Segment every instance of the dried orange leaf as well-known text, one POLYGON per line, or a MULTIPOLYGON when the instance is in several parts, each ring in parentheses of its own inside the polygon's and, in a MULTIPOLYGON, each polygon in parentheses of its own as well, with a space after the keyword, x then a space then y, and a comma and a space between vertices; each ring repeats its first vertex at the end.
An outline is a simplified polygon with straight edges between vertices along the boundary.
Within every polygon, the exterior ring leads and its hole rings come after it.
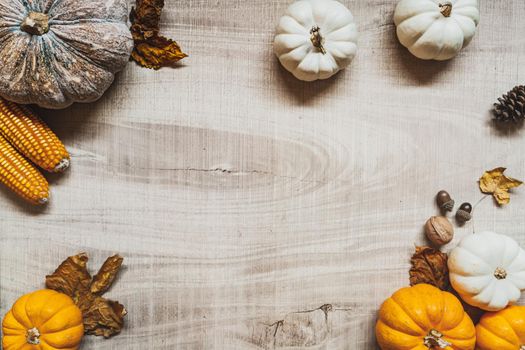
POLYGON ((161 13, 164 6, 164 0, 136 0, 136 8, 132 9, 130 17, 132 25, 131 30, 135 45, 131 56, 137 63, 146 68, 159 69, 166 66, 170 66, 187 56, 176 42, 163 36, 159 35, 159 25, 161 13))
POLYGON ((435 286, 442 290, 449 290, 450 284, 448 274, 448 268, 447 264, 448 256, 440 251, 430 247, 416 247, 416 251, 411 260, 412 267, 409 272, 410 278, 410 285, 414 285, 424 283, 435 286))
POLYGON ((499 167, 492 170, 485 172, 479 180, 479 184, 480 190, 484 193, 488 194, 492 194, 498 204, 501 205, 508 204, 510 201, 510 197, 509 190, 513 188, 521 186, 523 182, 503 175, 506 169, 507 168, 499 167))
POLYGON ((110 288, 116 277, 122 265, 123 258, 117 255, 108 258, 99 271, 96 276, 92 278, 87 269, 88 256, 84 253, 67 258, 55 271, 52 275, 46 276, 46 287, 66 294, 73 298, 73 299, 82 312, 83 316, 83 321, 86 334, 109 337, 119 333, 123 326, 124 322, 123 318, 127 313, 124 307, 117 302, 106 299, 100 296, 110 288))

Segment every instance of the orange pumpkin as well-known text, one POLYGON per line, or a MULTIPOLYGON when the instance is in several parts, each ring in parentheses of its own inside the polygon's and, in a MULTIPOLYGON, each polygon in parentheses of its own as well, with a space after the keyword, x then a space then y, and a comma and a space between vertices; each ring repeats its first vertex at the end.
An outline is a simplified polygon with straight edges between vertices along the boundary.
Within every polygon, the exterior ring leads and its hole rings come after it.
POLYGON ((465 312, 461 303, 454 295, 427 284, 419 284, 414 286, 400 289, 384 302, 380 309, 376 329, 376 336, 378 343, 382 350, 435 350, 439 349, 456 350, 474 350, 476 337, 474 324, 470 318, 465 312))
POLYGON ((505 309, 495 312, 491 312, 484 314, 476 327, 477 339, 476 349, 481 350, 525 350, 525 306, 510 306, 505 309))
POLYGON ((4 318, 2 324, 3 335, 2 344, 3 350, 78 350, 84 331, 81 311, 69 296, 55 291, 46 289, 27 294, 18 299, 4 318))

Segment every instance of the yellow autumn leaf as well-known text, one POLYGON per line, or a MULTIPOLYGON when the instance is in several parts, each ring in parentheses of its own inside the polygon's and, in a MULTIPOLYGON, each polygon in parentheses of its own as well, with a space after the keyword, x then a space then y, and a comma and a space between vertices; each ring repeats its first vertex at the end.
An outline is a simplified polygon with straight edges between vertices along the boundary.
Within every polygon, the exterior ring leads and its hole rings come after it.
POLYGON ((486 171, 482 176, 479 181, 480 190, 484 193, 488 194, 492 194, 498 204, 501 205, 508 204, 510 201, 510 197, 509 190, 512 188, 518 187, 524 183, 522 181, 511 178, 504 175, 506 168, 499 167, 492 170, 486 171))
POLYGON ((159 36, 158 36, 147 42, 137 44, 132 53, 132 58, 143 67, 154 69, 158 69, 162 67, 171 66, 176 62, 188 56, 181 51, 177 43, 169 39, 159 36))

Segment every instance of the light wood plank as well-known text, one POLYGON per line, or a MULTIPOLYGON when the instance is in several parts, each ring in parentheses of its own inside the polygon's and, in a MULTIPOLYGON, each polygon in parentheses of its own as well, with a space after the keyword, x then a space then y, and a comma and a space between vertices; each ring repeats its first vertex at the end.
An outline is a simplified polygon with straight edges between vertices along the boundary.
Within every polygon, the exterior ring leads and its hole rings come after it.
MULTIPOLYGON (((87 337, 81 349, 115 350, 172 349, 376 349, 373 328, 379 303, 408 281, 408 261, 415 244, 424 243, 421 230, 426 219, 437 212, 432 198, 439 189, 447 188, 457 201, 475 202, 481 197, 475 181, 485 169, 507 165, 510 174, 525 179, 525 129, 512 133, 499 132, 490 125, 489 109, 497 97, 525 79, 524 1, 481 2, 482 22, 473 43, 454 60, 443 63, 418 61, 398 44, 392 20, 395 0, 343 1, 354 13, 361 33, 358 56, 350 68, 330 80, 310 84, 298 82, 280 67, 271 49, 274 27, 289 1, 241 1, 167 0, 162 26, 166 34, 177 39, 190 56, 179 68, 149 71, 130 64, 101 101, 64 110, 42 112, 73 153, 73 166, 68 174, 52 177, 53 201, 44 211, 28 208, 2 189, 0 200, 0 309, 2 316, 19 295, 43 287, 44 278, 67 256, 87 250, 94 270, 114 251, 124 255, 126 268, 109 295, 128 307, 127 325, 122 334, 110 340, 87 337), (309 335, 299 335, 293 326, 303 327, 309 335)), ((498 210, 489 199, 479 205, 473 222, 456 231, 459 238, 474 231, 492 230, 511 235, 525 246, 525 194, 517 190, 509 206, 498 210)))

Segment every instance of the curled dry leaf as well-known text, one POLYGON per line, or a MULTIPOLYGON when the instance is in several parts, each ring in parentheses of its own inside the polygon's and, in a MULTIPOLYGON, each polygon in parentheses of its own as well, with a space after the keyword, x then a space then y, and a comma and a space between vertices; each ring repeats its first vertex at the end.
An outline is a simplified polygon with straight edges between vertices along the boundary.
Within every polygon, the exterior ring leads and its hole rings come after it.
POLYGON ((498 205, 502 205, 510 203, 510 197, 509 190, 513 188, 518 187, 522 185, 522 181, 511 178, 504 175, 506 168, 502 167, 499 167, 489 171, 487 171, 483 174, 479 181, 480 190, 484 193, 488 194, 492 194, 498 204, 498 205))
POLYGON ((432 285, 442 290, 449 290, 450 286, 449 276, 448 278, 447 254, 440 252, 440 251, 430 247, 416 247, 416 251, 411 259, 411 263, 412 267, 409 272, 410 278, 410 285, 412 286, 418 284, 424 283, 432 285))
POLYGON ((91 293, 101 295, 107 291, 111 286, 119 271, 122 265, 123 258, 118 255, 114 255, 116 256, 109 257, 104 263, 97 274, 93 278, 91 283, 90 288, 91 293))
POLYGON ((132 24, 131 31, 134 41, 134 49, 132 53, 132 59, 145 68, 160 69, 161 67, 170 66, 187 56, 175 41, 159 35, 159 25, 161 13, 164 6, 164 0, 136 0, 136 8, 133 8, 130 15, 130 19, 132 24))
POLYGON ((117 255, 108 258, 99 271, 93 278, 87 270, 88 257, 84 252, 75 256, 69 257, 58 267, 52 275, 46 276, 46 287, 68 295, 73 299, 82 312, 85 333, 90 335, 103 336, 107 338, 119 333, 122 328, 124 323, 123 318, 127 313, 124 306, 115 301, 105 299, 101 296, 110 288, 120 269, 124 258, 117 255))

